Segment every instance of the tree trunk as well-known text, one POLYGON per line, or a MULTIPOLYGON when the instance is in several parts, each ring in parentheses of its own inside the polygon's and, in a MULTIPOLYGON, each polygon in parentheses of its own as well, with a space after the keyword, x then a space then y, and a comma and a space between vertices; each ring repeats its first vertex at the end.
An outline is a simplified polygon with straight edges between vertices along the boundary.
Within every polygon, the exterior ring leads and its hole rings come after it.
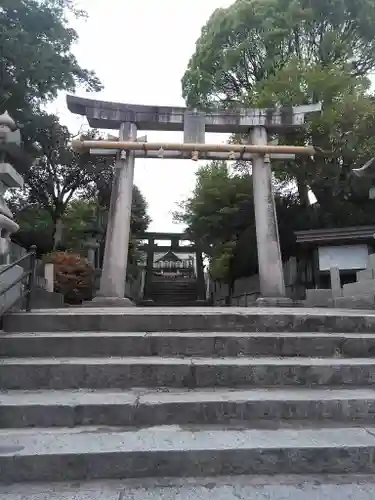
POLYGON ((56 250, 61 243, 63 235, 63 222, 61 217, 57 217, 54 221, 53 245, 54 250, 56 250))
POLYGON ((296 181, 297 185, 299 198, 301 205, 307 208, 309 206, 308 189, 307 185, 303 176, 299 175, 296 176, 296 181))

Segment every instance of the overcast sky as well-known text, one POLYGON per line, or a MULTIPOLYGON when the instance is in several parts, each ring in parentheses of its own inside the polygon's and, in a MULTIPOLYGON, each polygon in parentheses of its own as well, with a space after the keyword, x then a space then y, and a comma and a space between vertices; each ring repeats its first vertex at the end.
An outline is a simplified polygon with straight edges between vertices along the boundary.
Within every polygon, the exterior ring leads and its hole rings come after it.
MULTIPOLYGON (((104 90, 98 94, 86 94, 78 89, 77 95, 128 103, 158 105, 185 105, 181 95, 181 80, 194 49, 202 27, 216 8, 229 6, 234 0, 78 0, 77 4, 88 12, 89 18, 85 21, 75 21, 74 26, 81 37, 74 51, 81 65, 96 71, 104 85, 104 90)), ((135 170, 135 182, 146 198, 153 221, 149 229, 153 231, 180 231, 184 228, 173 223, 171 213, 176 207, 176 202, 186 198, 194 187, 194 176, 198 163, 187 160, 149 160, 137 159, 135 170)), ((87 127, 86 118, 71 115, 65 106, 65 95, 61 95, 49 110, 58 114, 62 122, 70 127, 72 133, 77 133, 83 125, 87 127)), ((182 133, 167 133, 154 132, 147 133, 149 141, 160 140, 182 142, 182 133)), ((225 142, 225 136, 208 134, 205 142, 225 142)))

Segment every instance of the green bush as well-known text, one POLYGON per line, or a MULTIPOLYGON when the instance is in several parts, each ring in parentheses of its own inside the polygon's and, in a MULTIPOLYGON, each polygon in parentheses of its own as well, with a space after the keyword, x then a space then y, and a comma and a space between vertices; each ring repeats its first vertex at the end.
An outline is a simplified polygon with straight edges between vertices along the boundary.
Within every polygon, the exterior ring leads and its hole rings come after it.
POLYGON ((62 294, 66 303, 72 305, 80 304, 84 301, 92 300, 94 291, 94 270, 87 260, 78 254, 67 252, 55 252, 46 257, 46 262, 54 264, 54 269, 55 291, 62 294))

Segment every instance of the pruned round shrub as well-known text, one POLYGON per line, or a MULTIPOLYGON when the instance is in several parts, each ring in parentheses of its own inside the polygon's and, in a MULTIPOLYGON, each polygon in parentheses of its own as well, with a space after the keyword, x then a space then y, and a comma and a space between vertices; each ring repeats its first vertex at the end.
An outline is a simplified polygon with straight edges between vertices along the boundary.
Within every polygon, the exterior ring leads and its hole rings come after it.
POLYGON ((87 260, 87 259, 76 253, 64 252, 55 252, 46 257, 46 262, 54 264, 54 269, 55 291, 62 294, 66 303, 72 305, 80 304, 84 301, 92 300, 94 291, 94 270, 87 260))

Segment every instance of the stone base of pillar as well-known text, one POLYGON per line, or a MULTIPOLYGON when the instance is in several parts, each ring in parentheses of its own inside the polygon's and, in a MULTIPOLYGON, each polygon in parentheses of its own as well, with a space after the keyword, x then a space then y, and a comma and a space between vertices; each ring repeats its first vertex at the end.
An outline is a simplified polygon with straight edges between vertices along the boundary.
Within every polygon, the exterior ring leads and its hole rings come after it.
POLYGON ((256 300, 256 306, 259 307, 291 307, 295 305, 294 301, 291 299, 287 297, 261 297, 256 300))
POLYGON ((124 308, 129 307, 135 307, 134 303, 131 299, 124 297, 125 298, 115 297, 106 297, 96 296, 93 300, 88 302, 85 302, 81 305, 84 307, 120 307, 124 308))

